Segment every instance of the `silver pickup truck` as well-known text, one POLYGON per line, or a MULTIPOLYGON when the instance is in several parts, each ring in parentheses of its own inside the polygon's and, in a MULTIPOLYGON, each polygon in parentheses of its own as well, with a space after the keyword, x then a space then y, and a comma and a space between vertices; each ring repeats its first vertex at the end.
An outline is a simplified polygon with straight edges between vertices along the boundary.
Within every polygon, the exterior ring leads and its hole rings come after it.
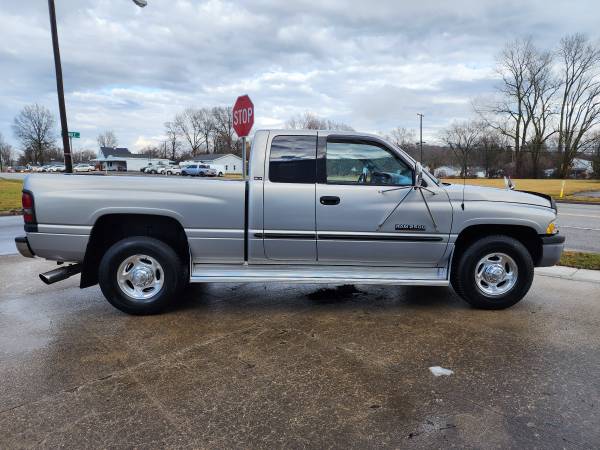
POLYGON ((29 175, 24 182, 23 203, 26 236, 15 239, 21 255, 59 261, 60 267, 39 276, 48 284, 81 273, 81 289, 98 283, 107 300, 119 310, 134 314, 156 313, 173 303, 189 282, 288 282, 452 286, 459 296, 475 307, 490 309, 508 308, 525 296, 531 285, 535 267, 554 265, 563 251, 564 237, 558 233, 555 202, 548 196, 536 193, 441 183, 402 150, 373 135, 332 131, 262 130, 255 133, 250 156, 248 181, 125 176, 29 175))

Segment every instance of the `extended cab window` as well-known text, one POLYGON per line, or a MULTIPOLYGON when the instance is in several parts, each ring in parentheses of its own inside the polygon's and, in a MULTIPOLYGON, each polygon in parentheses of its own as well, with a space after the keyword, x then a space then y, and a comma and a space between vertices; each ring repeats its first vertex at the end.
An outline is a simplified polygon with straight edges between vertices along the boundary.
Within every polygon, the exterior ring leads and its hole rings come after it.
POLYGON ((316 183, 316 136, 277 136, 272 140, 269 163, 269 178, 271 182, 290 183, 316 183))
POLYGON ((407 164, 384 147, 373 143, 334 141, 328 141, 326 149, 326 165, 327 183, 334 184, 353 184, 406 186, 412 185, 412 170, 407 164))

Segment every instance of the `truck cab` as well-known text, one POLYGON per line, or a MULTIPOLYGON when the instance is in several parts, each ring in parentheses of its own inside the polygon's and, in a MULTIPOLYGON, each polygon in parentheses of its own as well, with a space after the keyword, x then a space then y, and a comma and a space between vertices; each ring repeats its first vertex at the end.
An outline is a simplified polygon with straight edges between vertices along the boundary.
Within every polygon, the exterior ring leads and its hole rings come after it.
POLYGON ((27 235, 16 242, 22 253, 74 264, 41 275, 43 280, 53 282, 80 272, 82 288, 99 282, 105 296, 117 308, 136 315, 163 311, 189 282, 275 282, 354 283, 447 286, 451 284, 459 295, 476 308, 503 309, 523 299, 531 284, 534 266, 555 265, 565 243, 556 226, 556 205, 552 199, 539 193, 444 184, 422 169, 409 155, 379 137, 363 133, 307 130, 262 130, 255 133, 250 156, 248 180, 223 180, 123 177, 107 182, 108 177, 74 177, 63 174, 59 188, 42 175, 29 176, 25 181, 24 203, 32 212, 25 218, 27 235))

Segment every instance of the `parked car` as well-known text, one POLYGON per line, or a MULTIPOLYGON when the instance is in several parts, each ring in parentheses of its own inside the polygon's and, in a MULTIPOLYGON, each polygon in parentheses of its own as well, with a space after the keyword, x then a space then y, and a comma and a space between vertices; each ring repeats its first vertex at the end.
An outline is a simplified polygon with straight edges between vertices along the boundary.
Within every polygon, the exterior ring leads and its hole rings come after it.
POLYGON ((50 166, 47 172, 64 172, 66 169, 64 164, 57 164, 50 166))
POLYGON ((29 171, 29 169, 27 167, 23 166, 15 166, 14 169, 15 172, 18 173, 24 173, 29 171))
POLYGON ((226 172, 225 169, 226 168, 222 165, 220 165, 210 164, 210 168, 214 169, 216 173, 216 176, 221 177, 223 177, 226 172))
POLYGON ((190 164, 183 167, 181 175, 197 176, 206 177, 215 177, 217 174, 216 170, 212 169, 209 165, 203 164, 190 164))
POLYGON ((95 171, 95 167, 93 165, 82 163, 78 164, 77 164, 73 167, 73 171, 76 172, 90 172, 95 171))
POLYGON ((500 309, 512 306, 526 295, 534 278, 534 267, 554 265, 559 259, 566 239, 558 232, 556 203, 550 196, 536 193, 439 182, 409 155, 392 144, 374 135, 338 131, 262 130, 254 134, 248 180, 186 182, 165 177, 94 177, 81 182, 81 177, 52 177, 36 173, 25 178, 22 200, 26 235, 15 239, 20 254, 71 263, 39 275, 48 285, 81 272, 80 288, 98 284, 107 300, 119 310, 134 314, 157 313, 178 299, 188 283, 225 282, 282 282, 396 285, 453 286, 458 295, 476 308, 500 309))
POLYGON ((158 174, 169 175, 181 175, 182 170, 181 169, 178 165, 171 165, 167 166, 164 166, 159 168, 157 172, 158 174))

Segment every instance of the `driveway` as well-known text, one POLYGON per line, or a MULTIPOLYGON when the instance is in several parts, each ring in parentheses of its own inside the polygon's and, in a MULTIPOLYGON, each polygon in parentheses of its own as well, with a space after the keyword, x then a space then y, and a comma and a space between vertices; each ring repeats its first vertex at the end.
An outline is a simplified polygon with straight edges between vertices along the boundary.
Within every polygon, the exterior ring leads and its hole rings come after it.
POLYGON ((470 309, 448 289, 362 286, 348 287, 271 284, 212 284, 190 288, 180 306, 161 316, 133 317, 122 314, 106 303, 97 287, 79 291, 76 277, 52 286, 42 285, 36 274, 53 267, 51 263, 7 255, 0 258, 0 447, 124 447, 267 448, 280 447, 351 448, 379 447, 442 448, 597 448, 600 444, 600 284, 537 276, 527 298, 511 309, 493 312, 470 309), (453 373, 436 377, 429 368, 439 366, 453 373))

